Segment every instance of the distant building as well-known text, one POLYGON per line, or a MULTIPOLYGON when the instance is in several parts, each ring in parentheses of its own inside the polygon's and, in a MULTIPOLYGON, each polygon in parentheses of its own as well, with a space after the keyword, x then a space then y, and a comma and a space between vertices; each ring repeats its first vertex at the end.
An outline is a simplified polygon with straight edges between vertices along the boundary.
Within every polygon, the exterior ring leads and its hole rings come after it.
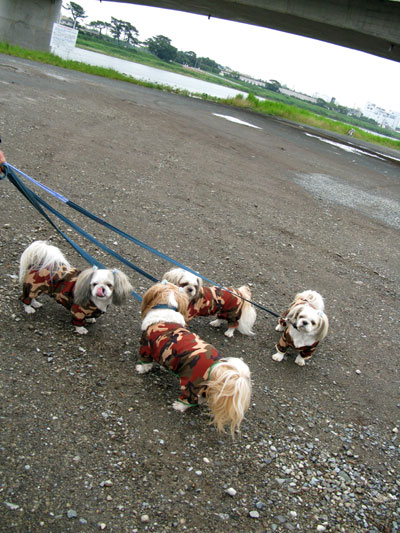
POLYGON ((320 93, 316 92, 312 95, 318 100, 323 100, 328 103, 331 102, 332 98, 327 95, 320 93))
POLYGON ((74 22, 72 18, 68 17, 62 15, 60 19, 60 24, 71 27, 71 29, 74 25, 74 22))
POLYGON ((347 113, 348 116, 353 116, 357 118, 361 118, 362 114, 363 114, 361 110, 357 108, 358 109, 352 108, 348 108, 347 113))
POLYGON ((226 76, 231 76, 236 72, 234 71, 228 67, 224 67, 220 72, 221 75, 226 76))
POLYGON ((243 75, 239 75, 239 80, 254 85, 256 85, 261 87, 265 87, 265 81, 261 80, 259 80, 243 75))
POLYGON ((389 128, 395 130, 400 128, 400 114, 392 111, 387 111, 384 109, 379 107, 374 104, 369 102, 366 105, 363 110, 363 115, 374 120, 381 126, 385 128, 389 128))
POLYGON ((283 94, 300 99, 306 101, 313 103, 317 103, 317 98, 306 95, 302 93, 299 93, 295 91, 280 87, 279 91, 283 94))

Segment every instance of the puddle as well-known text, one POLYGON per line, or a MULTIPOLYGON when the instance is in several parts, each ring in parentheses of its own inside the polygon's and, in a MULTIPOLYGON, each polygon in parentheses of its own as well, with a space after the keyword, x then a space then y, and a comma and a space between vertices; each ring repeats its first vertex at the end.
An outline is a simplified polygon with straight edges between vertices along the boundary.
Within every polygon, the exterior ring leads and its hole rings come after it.
POLYGON ((353 153, 359 155, 365 155, 382 160, 386 160, 391 159, 395 161, 400 162, 400 160, 392 156, 381 155, 378 153, 373 153, 366 151, 361 148, 359 148, 338 142, 333 141, 319 136, 308 133, 305 133, 307 136, 315 138, 321 141, 334 146, 343 150, 347 152, 353 153))
POLYGON ((214 113, 213 114, 213 115, 218 117, 223 118, 227 120, 232 122, 250 127, 257 129, 262 129, 262 128, 236 118, 231 116, 214 113))

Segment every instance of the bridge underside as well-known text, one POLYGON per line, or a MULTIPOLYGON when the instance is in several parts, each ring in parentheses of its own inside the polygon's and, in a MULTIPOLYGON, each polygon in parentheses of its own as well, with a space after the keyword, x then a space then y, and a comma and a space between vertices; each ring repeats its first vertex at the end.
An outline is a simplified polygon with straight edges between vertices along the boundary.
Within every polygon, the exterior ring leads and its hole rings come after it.
POLYGON ((140 1, 128 0, 117 0, 120 2, 131 3, 188 12, 260 26, 295 34, 324 41, 365 52, 395 61, 400 61, 400 2, 391 0, 338 0, 334 1, 308 0, 224 0, 220 1, 210 0, 144 0, 140 1))

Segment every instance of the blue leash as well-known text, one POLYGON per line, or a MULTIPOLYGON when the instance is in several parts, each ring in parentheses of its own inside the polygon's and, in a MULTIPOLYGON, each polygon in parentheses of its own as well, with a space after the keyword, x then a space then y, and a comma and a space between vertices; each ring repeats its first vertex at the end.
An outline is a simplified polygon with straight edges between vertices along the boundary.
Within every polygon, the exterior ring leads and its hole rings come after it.
MULTIPOLYGON (((94 221, 141 247, 176 266, 188 271, 206 281, 212 285, 216 286, 230 293, 231 291, 216 283, 197 272, 189 268, 150 246, 110 224, 103 219, 97 216, 60 194, 29 176, 9 163, 4 163, 5 175, 0 177, 1 180, 7 177, 10 181, 28 200, 71 245, 89 264, 95 265, 100 268, 104 268, 98 261, 80 247, 55 224, 43 209, 42 206, 52 213, 94 244, 137 272, 154 282, 159 281, 155 277, 146 272, 106 246, 78 226, 56 210, 27 187, 20 180, 13 171, 17 172, 24 177, 63 203, 94 221)), ((281 316, 259 304, 243 298, 241 298, 258 308, 276 317, 281 316)), ((142 301, 142 297, 133 290, 132 294, 138 301, 142 301)))
MULTIPOLYGON (((132 268, 138 271, 143 272, 140 268, 132 264, 127 260, 101 243, 96 239, 68 219, 48 204, 22 183, 17 177, 11 169, 6 174, 6 175, 10 181, 44 217, 53 227, 57 232, 61 234, 82 257, 91 265, 102 269, 106 268, 96 259, 84 250, 59 228, 41 207, 44 207, 57 216, 67 224, 75 229, 79 233, 95 244, 132 268)), ((131 293, 139 302, 143 300, 139 294, 132 290, 131 293)), ((155 282, 157 279, 151 276, 155 282)))

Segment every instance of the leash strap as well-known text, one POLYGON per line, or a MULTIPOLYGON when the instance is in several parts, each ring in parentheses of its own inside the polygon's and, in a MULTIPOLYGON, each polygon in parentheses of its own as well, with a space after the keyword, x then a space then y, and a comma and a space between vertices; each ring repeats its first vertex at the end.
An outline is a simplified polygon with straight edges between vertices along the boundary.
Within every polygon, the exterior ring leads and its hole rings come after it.
MULTIPOLYGON (((6 171, 4 176, 0 176, 0 179, 7 177, 28 200, 73 247, 89 264, 96 264, 100 265, 100 263, 81 248, 61 230, 56 225, 44 211, 41 206, 42 205, 51 212, 73 228, 79 233, 105 251, 123 263, 142 275, 154 282, 158 282, 157 278, 146 272, 101 243, 67 218, 53 208, 27 187, 19 180, 13 171, 17 172, 30 181, 66 205, 117 234, 163 259, 199 277, 205 281, 233 295, 233 293, 219 284, 209 279, 198 272, 182 264, 170 257, 116 227, 60 194, 26 174, 9 163, 4 163, 4 167, 6 171)), ((280 315, 269 309, 257 303, 240 296, 245 301, 279 319, 280 315)), ((141 296, 133 291, 131 292, 138 301, 142 300, 141 296)))
MULTIPOLYGON (((65 223, 73 228, 79 233, 108 253, 126 264, 130 264, 130 262, 104 245, 56 210, 23 184, 11 169, 7 171, 6 176, 10 181, 27 199, 53 227, 58 233, 62 235, 77 252, 92 266, 96 266, 102 269, 106 268, 104 265, 84 250, 59 228, 43 209, 42 206, 47 209, 65 223)), ((140 303, 143 299, 139 294, 132 290, 131 293, 140 303)), ((132 264, 131 268, 141 271, 139 268, 132 264)), ((153 281, 157 281, 155 277, 153 281)))

